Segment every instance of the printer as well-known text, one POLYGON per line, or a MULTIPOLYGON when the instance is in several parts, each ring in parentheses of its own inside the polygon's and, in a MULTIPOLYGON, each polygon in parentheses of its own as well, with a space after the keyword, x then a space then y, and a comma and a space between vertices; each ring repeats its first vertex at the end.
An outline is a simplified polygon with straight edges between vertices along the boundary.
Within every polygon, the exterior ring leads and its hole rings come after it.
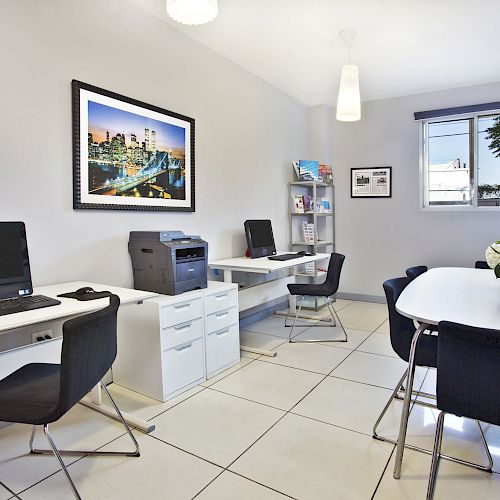
POLYGON ((186 235, 181 231, 131 231, 129 238, 128 249, 132 261, 134 284, 134 289, 149 291, 169 295, 176 295, 188 291, 207 287, 207 264, 208 244, 200 236, 186 235))

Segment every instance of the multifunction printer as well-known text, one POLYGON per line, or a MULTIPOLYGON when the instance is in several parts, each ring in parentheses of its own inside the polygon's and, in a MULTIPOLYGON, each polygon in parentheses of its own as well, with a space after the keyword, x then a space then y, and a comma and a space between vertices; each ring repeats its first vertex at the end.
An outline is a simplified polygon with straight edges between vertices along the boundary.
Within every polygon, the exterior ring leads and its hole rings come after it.
POLYGON ((207 287, 207 265, 208 245, 200 236, 186 235, 181 231, 131 231, 129 238, 128 249, 132 261, 134 284, 134 289, 149 291, 169 295, 176 295, 188 291, 207 287))

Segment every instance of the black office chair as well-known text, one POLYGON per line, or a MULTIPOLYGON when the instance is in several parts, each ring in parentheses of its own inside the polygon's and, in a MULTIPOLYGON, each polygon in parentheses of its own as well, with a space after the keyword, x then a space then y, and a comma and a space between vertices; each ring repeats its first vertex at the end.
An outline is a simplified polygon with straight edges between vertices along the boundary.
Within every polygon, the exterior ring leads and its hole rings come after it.
POLYGON ((411 279, 412 280, 424 273, 428 271, 428 267, 426 266, 415 266, 407 269, 406 272, 407 277, 411 279))
POLYGON ((486 261, 476 261, 475 264, 475 268, 478 269, 490 269, 490 267, 487 263, 486 261))
POLYGON ((27 364, 0 381, 0 421, 23 423, 33 425, 29 446, 33 454, 55 454, 76 498, 81 498, 61 457, 63 455, 79 455, 83 454, 139 456, 139 446, 130 429, 102 380, 115 359, 117 350, 117 312, 120 302, 120 298, 113 294, 110 298, 110 305, 98 311, 66 321, 63 326, 63 340, 60 364, 35 363, 27 364), (49 432, 49 424, 58 420, 85 396, 94 387, 100 383, 135 446, 135 450, 131 452, 117 452, 58 450, 49 432), (42 426, 52 450, 44 450, 32 448, 37 424, 42 426))
MULTIPOLYGON (((290 294, 296 296, 301 296, 302 299, 298 308, 292 325, 288 325, 287 322, 289 316, 290 310, 289 310, 285 319, 285 327, 291 327, 289 335, 289 342, 347 342, 347 335, 338 316, 335 312, 333 305, 333 295, 337 292, 339 285, 341 270, 346 256, 338 253, 332 253, 330 259, 326 277, 324 282, 320 284, 288 284, 287 286, 290 294), (304 300, 305 296, 319 297, 323 297, 332 319, 334 328, 339 323, 345 337, 341 339, 324 339, 312 340, 314 339, 294 340, 292 337, 293 330, 300 313, 304 300)), ((332 325, 318 325, 313 326, 329 327, 332 325)), ((310 323, 306 326, 312 326, 310 323)))
MULTIPOLYGON (((391 344, 393 349, 400 358, 408 363, 412 339, 416 330, 413 320, 403 316, 396 309, 395 304, 401 293, 412 280, 407 277, 389 279, 383 284, 388 306, 391 344)), ((437 399, 435 395, 419 391, 415 391, 411 388, 404 388, 403 384, 408 372, 407 368, 399 381, 376 422, 373 429, 373 438, 397 445, 396 440, 381 436, 376 432, 378 427, 393 400, 398 399, 404 399, 405 390, 412 390, 412 403, 432 408, 436 408, 435 404, 420 400, 415 396, 419 396, 434 400, 437 399)), ((438 336, 425 334, 420 337, 417 346, 414 365, 437 368, 438 336)), ((457 458, 443 455, 443 458, 459 463, 481 469, 485 469, 485 467, 457 458)), ((431 454, 430 450, 405 443, 406 448, 425 453, 431 454)), ((483 440, 484 436, 478 421, 478 429, 483 440)))
MULTIPOLYGON (((494 330, 477 328, 444 321, 439 323, 437 369, 437 407, 441 412, 438 417, 427 495, 427 500, 432 499, 441 452, 444 418, 447 413, 478 420, 495 425, 500 425, 500 400, 497 396, 500 392, 500 330, 494 330)), ((490 463, 489 472, 493 464, 484 436, 481 435, 490 463)))

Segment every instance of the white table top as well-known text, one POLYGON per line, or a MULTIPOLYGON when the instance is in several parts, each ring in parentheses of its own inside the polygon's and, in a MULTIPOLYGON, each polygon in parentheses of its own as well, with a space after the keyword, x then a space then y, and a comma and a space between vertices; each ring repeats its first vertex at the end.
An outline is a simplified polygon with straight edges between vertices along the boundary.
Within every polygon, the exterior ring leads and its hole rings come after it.
POLYGON ((426 323, 435 325, 444 320, 472 326, 500 330, 500 279, 496 279, 492 270, 487 270, 468 268, 434 268, 420 275, 405 288, 396 302, 396 308, 402 315, 426 323))
MULTIPOLYGON (((306 256, 285 261, 280 261, 270 260, 266 257, 257 258, 239 257, 213 261, 209 262, 208 266, 213 269, 229 270, 245 272, 261 273, 266 274, 295 266, 325 259, 329 259, 331 254, 319 253, 313 256, 306 256)), ((280 251, 276 255, 280 255, 294 252, 280 251)))
POLYGON ((0 332, 33 324, 59 319, 70 316, 77 315, 93 311, 105 307, 109 304, 109 299, 105 298, 88 301, 78 301, 75 299, 57 297, 58 294, 76 291, 78 289, 84 287, 90 287, 97 291, 109 291, 119 296, 122 304, 138 301, 157 296, 158 294, 150 292, 124 288, 114 287, 100 284, 77 281, 34 288, 34 295, 45 295, 61 301, 60 305, 0 316, 0 332))

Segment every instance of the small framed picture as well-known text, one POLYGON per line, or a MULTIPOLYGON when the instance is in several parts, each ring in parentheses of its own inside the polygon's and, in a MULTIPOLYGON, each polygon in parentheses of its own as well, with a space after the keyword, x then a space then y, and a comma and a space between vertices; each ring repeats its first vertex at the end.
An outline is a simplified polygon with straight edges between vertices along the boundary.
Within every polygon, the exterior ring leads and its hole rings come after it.
POLYGON ((392 167, 367 168, 351 168, 351 198, 377 198, 386 197, 390 198, 392 195, 392 167))

